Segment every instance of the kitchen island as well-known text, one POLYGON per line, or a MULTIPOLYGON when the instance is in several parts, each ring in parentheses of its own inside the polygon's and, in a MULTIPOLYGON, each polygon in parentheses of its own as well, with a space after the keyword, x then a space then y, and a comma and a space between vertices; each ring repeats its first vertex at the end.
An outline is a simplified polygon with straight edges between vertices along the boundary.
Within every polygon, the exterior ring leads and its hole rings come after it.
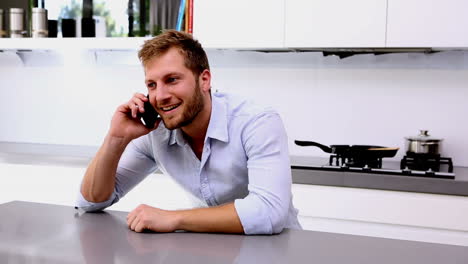
POLYGON ((0 263, 173 263, 332 263, 447 263, 465 263, 468 258, 468 247, 360 236, 287 229, 280 234, 268 236, 254 236, 219 234, 209 234, 182 232, 168 233, 137 233, 129 230, 126 224, 127 213, 109 210, 99 213, 84 213, 72 207, 28 202, 14 201, 0 205, 0 263))

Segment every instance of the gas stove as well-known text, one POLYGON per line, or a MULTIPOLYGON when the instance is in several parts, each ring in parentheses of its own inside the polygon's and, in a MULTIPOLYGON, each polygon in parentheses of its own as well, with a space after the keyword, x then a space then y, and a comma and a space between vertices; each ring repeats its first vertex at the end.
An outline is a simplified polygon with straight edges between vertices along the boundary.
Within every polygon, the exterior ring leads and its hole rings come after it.
POLYGON ((390 162, 382 163, 382 158, 367 160, 359 159, 355 159, 348 157, 344 157, 333 154, 329 156, 328 164, 319 163, 303 165, 294 165, 290 167, 293 169, 300 169, 317 170, 343 172, 375 174, 381 174, 401 176, 423 177, 449 179, 455 179, 455 175, 453 172, 453 166, 451 158, 417 155, 413 155, 407 153, 407 155, 403 158, 399 164, 390 162))

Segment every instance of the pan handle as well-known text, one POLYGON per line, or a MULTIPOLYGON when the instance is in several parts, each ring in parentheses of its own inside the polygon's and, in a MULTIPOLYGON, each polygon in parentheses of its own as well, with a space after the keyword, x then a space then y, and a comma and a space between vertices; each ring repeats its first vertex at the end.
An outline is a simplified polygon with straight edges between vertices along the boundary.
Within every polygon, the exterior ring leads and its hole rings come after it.
POLYGON ((325 152, 328 153, 332 153, 332 149, 330 147, 320 144, 316 142, 309 141, 305 141, 295 140, 295 144, 301 146, 313 146, 317 147, 321 149, 325 152))

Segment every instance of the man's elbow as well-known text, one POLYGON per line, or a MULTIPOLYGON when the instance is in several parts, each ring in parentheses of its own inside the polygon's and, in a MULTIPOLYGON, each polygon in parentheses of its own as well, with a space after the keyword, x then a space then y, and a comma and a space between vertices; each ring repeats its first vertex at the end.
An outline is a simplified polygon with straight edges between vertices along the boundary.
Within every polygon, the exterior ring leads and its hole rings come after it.
POLYGON ((92 199, 88 200, 88 198, 84 196, 82 192, 80 192, 76 203, 76 207, 86 212, 97 212, 101 211, 115 203, 119 200, 119 197, 113 193, 106 199, 101 202, 93 202, 92 199))
POLYGON ((289 206, 282 206, 279 208, 275 209, 271 211, 270 219, 272 227, 272 230, 271 228, 273 234, 278 234, 282 232, 287 225, 288 215, 289 206))
POLYGON ((275 196, 266 198, 268 196, 263 196, 256 193, 250 193, 246 198, 237 200, 235 205, 243 225, 244 231, 247 235, 268 235, 281 233, 286 226, 288 226, 289 212, 289 200, 282 197, 275 196))
POLYGON ((109 200, 112 194, 112 192, 110 193, 97 193, 90 191, 86 191, 82 189, 80 190, 81 194, 85 200, 91 203, 101 203, 109 200))

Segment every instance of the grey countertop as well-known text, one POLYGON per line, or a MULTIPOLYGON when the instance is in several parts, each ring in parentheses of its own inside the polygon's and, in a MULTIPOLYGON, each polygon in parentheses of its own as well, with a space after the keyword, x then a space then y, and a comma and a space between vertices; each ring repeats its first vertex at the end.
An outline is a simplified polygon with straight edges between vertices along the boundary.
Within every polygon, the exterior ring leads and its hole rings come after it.
MULTIPOLYGON (((304 184, 361 188, 401 191, 453 195, 468 196, 468 167, 455 167, 454 171, 456 175, 454 179, 446 179, 430 178, 407 176, 400 176, 381 174, 370 174, 354 172, 338 171, 326 171, 302 169, 293 169, 292 172, 293 183, 300 184, 304 184)), ((86 167, 97 150, 97 147, 87 146, 75 146, 25 143, 0 142, 0 162, 18 164, 51 165, 55 164, 78 167, 86 167)), ((322 164, 323 165, 328 162, 328 158, 322 158, 303 156, 291 156, 291 164, 303 166, 322 164)), ((397 163, 391 164, 388 166, 396 166, 397 163)))
POLYGON ((361 264, 372 263, 425 263, 468 263, 468 247, 388 239, 329 233, 286 229, 280 235, 264 236, 254 236, 179 232, 171 233, 136 233, 128 229, 126 222, 126 212, 108 211, 100 213, 85 213, 77 211, 73 207, 15 201, 0 205, 0 263, 184 263, 325 263, 357 263, 361 264))

